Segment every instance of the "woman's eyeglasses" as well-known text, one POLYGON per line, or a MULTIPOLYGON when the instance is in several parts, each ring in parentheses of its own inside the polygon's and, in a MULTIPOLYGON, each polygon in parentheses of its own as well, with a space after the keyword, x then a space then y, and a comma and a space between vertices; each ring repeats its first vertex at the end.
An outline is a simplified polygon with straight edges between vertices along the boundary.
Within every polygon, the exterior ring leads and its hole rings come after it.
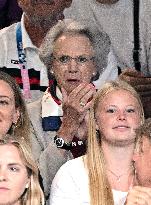
POLYGON ((81 65, 83 65, 91 61, 95 61, 93 60, 96 58, 87 56, 82 56, 72 57, 67 55, 63 55, 61 56, 56 56, 58 57, 54 56, 53 57, 54 61, 55 60, 61 64, 65 64, 65 65, 69 63, 73 60, 77 63, 81 65))

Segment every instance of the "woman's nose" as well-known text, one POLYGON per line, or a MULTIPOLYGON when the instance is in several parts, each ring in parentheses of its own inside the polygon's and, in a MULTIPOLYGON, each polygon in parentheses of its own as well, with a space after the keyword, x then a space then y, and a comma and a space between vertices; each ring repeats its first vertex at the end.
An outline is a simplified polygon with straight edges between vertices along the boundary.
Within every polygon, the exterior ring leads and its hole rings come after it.
POLYGON ((71 59, 71 61, 69 63, 69 69, 68 67, 69 71, 70 72, 75 72, 73 73, 78 72, 78 63, 75 59, 71 59))
POLYGON ((118 119, 121 120, 125 120, 126 119, 126 115, 124 111, 119 111, 118 115, 118 119))

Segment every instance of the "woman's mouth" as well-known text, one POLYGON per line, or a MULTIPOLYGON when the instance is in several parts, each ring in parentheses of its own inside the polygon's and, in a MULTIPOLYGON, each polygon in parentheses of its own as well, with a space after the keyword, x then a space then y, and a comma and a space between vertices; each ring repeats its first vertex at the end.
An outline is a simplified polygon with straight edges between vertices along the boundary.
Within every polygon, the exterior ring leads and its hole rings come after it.
POLYGON ((113 129, 116 130, 121 131, 125 131, 129 129, 130 127, 126 125, 117 125, 119 126, 114 126, 113 129))
POLYGON ((4 192, 9 190, 9 188, 5 187, 0 187, 0 192, 3 192, 4 190, 4 192))
POLYGON ((80 80, 76 79, 67 79, 67 82, 70 84, 79 84, 80 82, 80 80))

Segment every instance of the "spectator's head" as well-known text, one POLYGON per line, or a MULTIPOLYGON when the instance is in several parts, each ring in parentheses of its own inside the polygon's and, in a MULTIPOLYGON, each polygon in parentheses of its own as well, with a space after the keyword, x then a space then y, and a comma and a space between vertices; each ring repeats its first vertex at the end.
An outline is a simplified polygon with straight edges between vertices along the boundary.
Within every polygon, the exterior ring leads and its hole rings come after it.
POLYGON ((151 187, 151 118, 149 118, 145 120, 144 124, 140 126, 141 127, 136 130, 136 144, 135 151, 133 157, 134 163, 135 161, 136 175, 136 179, 138 180, 138 184, 142 186, 151 187))
POLYGON ((70 20, 60 21, 54 28, 49 31, 44 40, 40 48, 40 57, 48 69, 49 73, 53 72, 54 76, 57 81, 58 85, 65 88, 69 92, 70 92, 81 83, 85 82, 89 83, 98 78, 102 71, 107 65, 107 59, 110 48, 110 41, 107 35, 98 31, 89 30, 86 26, 82 25, 77 22, 74 22, 70 20))
POLYGON ((0 141, 0 204, 13 204, 38 205, 40 204, 44 205, 44 201, 43 194, 40 187, 38 179, 38 168, 33 159, 31 150, 29 146, 23 138, 18 139, 20 140, 15 140, 15 136, 6 135, 4 139, 0 141))
POLYGON ((92 111, 93 113, 94 111, 94 118, 97 125, 102 138, 102 140, 106 140, 109 143, 114 144, 119 146, 123 144, 124 147, 126 143, 134 143, 135 139, 135 129, 142 124, 142 123, 144 119, 144 114, 142 104, 138 94, 137 93, 132 86, 131 86, 125 82, 120 80, 116 80, 118 81, 112 81, 108 83, 104 84, 104 86, 98 91, 94 100, 94 105, 92 111))
POLYGON ((13 133, 16 135, 24 137, 28 140, 29 134, 29 120, 26 107, 21 91, 19 87, 13 78, 9 75, 3 72, 0 72, 0 128, 1 126, 0 132, 0 136, 1 138, 7 134, 8 133, 13 133))
POLYGON ((18 3, 24 12, 26 16, 29 20, 30 21, 36 25, 47 26, 52 25, 56 19, 62 19, 63 17, 63 12, 65 8, 69 7, 72 1, 73 0, 18 0, 18 3))

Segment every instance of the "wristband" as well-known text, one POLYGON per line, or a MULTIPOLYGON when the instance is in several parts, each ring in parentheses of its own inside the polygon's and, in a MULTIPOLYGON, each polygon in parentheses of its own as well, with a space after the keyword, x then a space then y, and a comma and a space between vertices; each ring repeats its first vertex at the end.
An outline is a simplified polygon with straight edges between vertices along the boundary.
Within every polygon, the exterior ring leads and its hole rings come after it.
POLYGON ((81 140, 69 142, 65 142, 63 138, 57 135, 54 137, 54 143, 56 144, 57 148, 68 150, 70 150, 75 147, 77 146, 81 146, 84 145, 84 142, 81 140))
POLYGON ((54 138, 54 143, 56 144, 57 148, 68 150, 71 150, 72 146, 71 142, 68 143, 64 141, 64 139, 56 135, 54 138))

